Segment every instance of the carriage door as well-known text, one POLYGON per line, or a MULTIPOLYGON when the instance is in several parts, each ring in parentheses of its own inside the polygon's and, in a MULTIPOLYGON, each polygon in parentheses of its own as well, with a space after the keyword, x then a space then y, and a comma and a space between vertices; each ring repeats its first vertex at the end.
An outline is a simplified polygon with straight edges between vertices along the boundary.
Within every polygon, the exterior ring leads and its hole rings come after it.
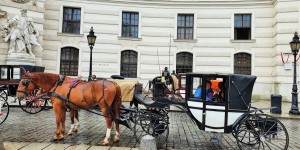
POLYGON ((225 88, 224 84, 226 79, 218 76, 213 76, 215 77, 206 78, 205 81, 206 86, 208 90, 205 91, 205 101, 203 104, 203 118, 205 126, 205 131, 224 132, 225 132, 224 127, 228 126, 227 125, 227 104, 225 100, 225 88))
POLYGON ((198 126, 201 130, 204 130, 205 128, 204 123, 205 123, 203 111, 205 99, 205 94, 204 90, 205 88, 202 76, 193 76, 187 75, 186 80, 186 93, 187 107, 191 115, 191 116, 196 122, 198 126))
POLYGON ((189 87, 187 91, 188 92, 187 105, 190 112, 192 116, 196 121, 198 125, 198 126, 201 130, 210 131, 220 132, 224 132, 224 127, 226 123, 226 119, 225 107, 226 103, 220 99, 218 99, 215 97, 209 97, 207 86, 209 86, 212 88, 216 88, 216 86, 220 84, 216 83, 215 83, 208 85, 209 83, 207 82, 214 82, 210 80, 219 80, 215 82, 222 82, 224 78, 207 78, 204 76, 200 77, 194 76, 187 78, 187 87, 189 87))

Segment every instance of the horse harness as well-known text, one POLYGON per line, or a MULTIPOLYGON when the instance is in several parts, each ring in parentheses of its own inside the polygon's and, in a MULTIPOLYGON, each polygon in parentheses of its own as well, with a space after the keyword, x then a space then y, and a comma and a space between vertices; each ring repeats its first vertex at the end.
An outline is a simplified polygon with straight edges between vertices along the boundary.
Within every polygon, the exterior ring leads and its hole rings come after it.
MULTIPOLYGON (((97 101, 99 104, 100 100, 104 99, 104 103, 107 110, 108 110, 109 116, 105 116, 102 114, 92 111, 88 109, 83 108, 80 106, 70 101, 69 97, 71 92, 74 87, 81 82, 83 81, 78 79, 73 81, 69 86, 69 90, 67 94, 67 97, 62 96, 56 93, 55 92, 58 86, 61 86, 64 81, 65 77, 66 76, 60 75, 60 77, 56 83, 56 85, 53 91, 54 92, 49 92, 49 96, 52 96, 60 99, 64 101, 65 101, 66 109, 69 113, 70 107, 69 105, 71 104, 80 108, 98 115, 115 119, 116 118, 113 113, 111 109, 108 105, 104 97, 104 88, 105 88, 104 84, 105 80, 108 81, 110 80, 102 79, 101 79, 103 82, 102 86, 103 92, 103 96, 102 94, 101 98, 97 101)), ((117 83, 110 81, 112 83, 115 85, 117 83)), ((92 82, 97 80, 93 80, 89 82, 92 82)), ((115 102, 114 100, 113 104, 115 102)))

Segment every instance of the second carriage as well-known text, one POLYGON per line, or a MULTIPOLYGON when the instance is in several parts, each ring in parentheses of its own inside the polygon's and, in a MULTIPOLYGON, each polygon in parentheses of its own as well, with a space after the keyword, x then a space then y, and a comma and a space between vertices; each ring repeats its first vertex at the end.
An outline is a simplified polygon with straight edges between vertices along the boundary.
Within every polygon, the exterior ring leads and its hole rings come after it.
POLYGON ((0 65, 1 76, 0 77, 0 86, 1 98, 7 102, 9 96, 13 97, 13 102, 11 103, 19 103, 19 107, 24 111, 28 113, 33 114, 37 113, 43 110, 46 106, 48 98, 46 97, 39 97, 36 95, 40 92, 39 90, 41 89, 37 89, 30 93, 23 99, 17 99, 16 97, 16 93, 18 86, 23 74, 23 69, 27 70, 31 72, 44 72, 44 67, 27 65, 0 65))

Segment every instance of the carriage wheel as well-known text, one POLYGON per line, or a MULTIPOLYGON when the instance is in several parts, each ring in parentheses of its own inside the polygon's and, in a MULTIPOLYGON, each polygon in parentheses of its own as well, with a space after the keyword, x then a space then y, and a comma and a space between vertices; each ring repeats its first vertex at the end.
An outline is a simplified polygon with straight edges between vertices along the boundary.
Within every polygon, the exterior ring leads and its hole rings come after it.
POLYGON ((37 96, 39 90, 37 89, 33 90, 33 91, 23 98, 19 98, 19 105, 23 111, 24 111, 30 114, 34 114, 38 113, 43 110, 46 106, 47 100, 37 96))
POLYGON ((2 98, 0 98, 0 125, 6 120, 9 114, 9 105, 7 101, 2 98))
POLYGON ((285 150, 288 148, 289 142, 289 138, 288 133, 286 129, 282 123, 279 120, 272 116, 264 114, 249 114, 248 116, 241 121, 236 130, 235 136, 239 148, 244 150, 245 149, 264 149, 269 150, 278 149, 285 150))
POLYGON ((138 134, 136 135, 140 138, 145 135, 148 134, 156 138, 157 147, 161 147, 167 141, 169 133, 168 121, 166 116, 163 115, 158 113, 147 111, 146 111, 139 116, 139 121, 141 129, 138 129, 143 131, 143 133, 142 134, 138 134))
POLYGON ((0 93, 0 98, 2 98, 7 101, 8 97, 8 95, 6 91, 4 90, 3 89, 0 93))

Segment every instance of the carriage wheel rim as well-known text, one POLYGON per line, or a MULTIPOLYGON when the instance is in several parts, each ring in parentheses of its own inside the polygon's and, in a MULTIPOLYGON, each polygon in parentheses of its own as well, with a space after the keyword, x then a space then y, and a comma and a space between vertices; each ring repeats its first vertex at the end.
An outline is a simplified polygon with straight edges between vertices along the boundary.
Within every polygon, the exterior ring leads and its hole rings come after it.
POLYGON ((240 122, 235 133, 235 135, 237 142, 239 148, 242 149, 248 148, 253 149, 281 149, 286 150, 288 147, 289 143, 289 139, 287 131, 283 124, 276 118, 272 116, 265 114, 250 114, 250 115, 240 122), (248 125, 249 124, 246 123, 250 123, 251 127, 250 129, 248 125), (246 139, 245 136, 247 134, 249 135, 246 139))

